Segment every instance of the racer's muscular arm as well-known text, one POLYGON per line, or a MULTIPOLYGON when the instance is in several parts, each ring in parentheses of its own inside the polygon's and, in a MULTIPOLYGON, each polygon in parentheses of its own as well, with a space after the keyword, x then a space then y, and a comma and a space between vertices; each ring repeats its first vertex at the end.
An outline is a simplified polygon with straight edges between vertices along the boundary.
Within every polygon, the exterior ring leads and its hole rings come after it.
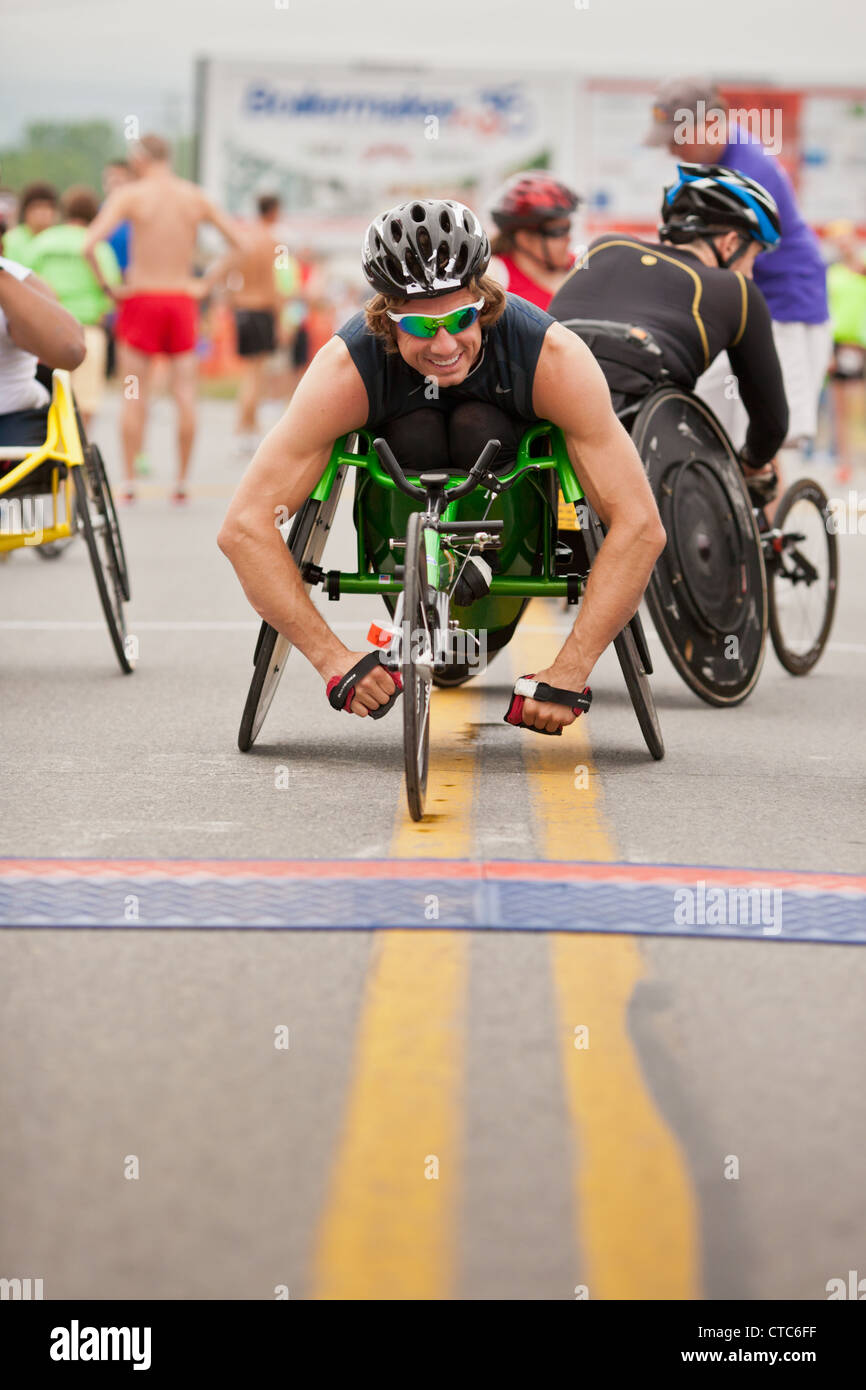
POLYGON ((16 346, 32 354, 50 367, 74 370, 85 359, 85 343, 83 329, 76 319, 58 303, 52 290, 32 274, 21 280, 0 269, 0 308, 6 316, 9 335, 16 346))
POLYGON ((770 314, 763 296, 753 281, 737 276, 746 289, 745 324, 738 342, 728 347, 728 356, 739 386, 740 397, 749 417, 746 445, 749 464, 756 467, 769 463, 785 440, 788 428, 788 407, 781 368, 776 351, 770 314))
MULTIPOLYGON (((574 334, 556 324, 548 330, 536 370, 532 401, 538 415, 558 425, 564 433, 570 455, 586 497, 609 530, 592 570, 574 627, 552 665, 537 676, 553 686, 580 691, 599 656, 636 612, 655 563, 665 544, 665 535, 645 472, 631 439, 614 414, 605 378, 587 346, 574 334)), ((561 708, 527 701, 524 722, 535 722, 533 710, 556 711, 551 727, 571 723, 574 717, 561 708)))
MULTIPOLYGON (((294 394, 286 413, 261 443, 232 500, 217 542, 233 565, 249 601, 263 619, 292 642, 307 657, 325 681, 335 674, 345 674, 363 653, 350 651, 334 634, 307 595, 297 567, 278 529, 280 522, 297 511, 322 476, 336 438, 360 426, 368 416, 367 391, 343 341, 335 336, 318 352, 294 394)), ((359 680, 351 712, 361 715, 387 701, 396 686, 387 672, 381 667, 359 680)))

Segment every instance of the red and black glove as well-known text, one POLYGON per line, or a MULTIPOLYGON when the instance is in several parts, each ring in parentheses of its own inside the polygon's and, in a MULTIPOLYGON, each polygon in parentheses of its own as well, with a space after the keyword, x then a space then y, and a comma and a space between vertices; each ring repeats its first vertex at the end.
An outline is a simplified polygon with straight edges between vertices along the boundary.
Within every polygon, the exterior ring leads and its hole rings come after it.
POLYGON ((587 685, 581 693, 550 686, 544 682, 537 681, 534 676, 528 675, 519 678, 514 685, 510 704, 503 721, 517 727, 521 727, 531 732, 553 736, 562 736, 562 727, 554 731, 539 729, 523 723, 524 704, 526 699, 565 706, 578 716, 582 713, 588 711, 592 700, 592 691, 587 685))
MULTIPOLYGON (((326 692, 330 705, 337 711, 344 710, 348 713, 352 713, 351 707, 357 683, 377 665, 384 665, 380 651, 373 651, 364 656, 357 664, 342 676, 335 675, 327 683, 326 692)), ((376 709, 367 711, 369 717, 379 719, 389 712, 402 692, 402 679, 399 672, 388 671, 397 688, 387 702, 376 709)))

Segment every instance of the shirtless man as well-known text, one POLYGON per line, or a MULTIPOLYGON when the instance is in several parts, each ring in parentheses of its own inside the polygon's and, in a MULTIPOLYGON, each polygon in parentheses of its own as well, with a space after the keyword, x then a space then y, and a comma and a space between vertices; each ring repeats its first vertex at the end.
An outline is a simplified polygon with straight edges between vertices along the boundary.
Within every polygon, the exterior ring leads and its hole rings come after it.
POLYGON ((121 304, 116 327, 122 378, 135 378, 138 391, 124 394, 121 427, 126 482, 125 501, 134 501, 134 464, 142 446, 146 424, 150 383, 156 355, 165 354, 172 360, 171 384, 178 411, 179 473, 173 500, 186 501, 185 487, 196 427, 196 334, 198 303, 206 286, 191 274, 199 225, 211 222, 232 246, 242 246, 243 240, 228 217, 195 185, 176 176, 171 168, 169 144, 157 135, 146 135, 133 148, 129 162, 137 180, 113 190, 91 225, 83 249, 104 290, 121 304), (97 246, 123 221, 131 226, 131 258, 124 286, 106 286, 94 254, 97 246))
POLYGON ((236 325, 238 353, 243 362, 236 431, 240 443, 252 450, 258 445, 257 413, 264 391, 264 370, 267 357, 276 350, 276 323, 282 300, 276 281, 275 268, 277 253, 276 225, 280 215, 280 201, 276 195, 261 195, 257 200, 258 220, 250 227, 244 229, 246 242, 244 249, 231 252, 208 273, 206 280, 208 286, 223 280, 230 294, 236 325))

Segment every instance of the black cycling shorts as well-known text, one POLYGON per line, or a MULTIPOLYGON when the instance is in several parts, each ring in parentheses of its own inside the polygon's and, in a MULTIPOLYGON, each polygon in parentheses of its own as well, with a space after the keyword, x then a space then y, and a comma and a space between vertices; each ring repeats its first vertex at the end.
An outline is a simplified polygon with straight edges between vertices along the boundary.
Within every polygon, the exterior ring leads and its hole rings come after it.
POLYGON ((237 337, 237 352, 242 357, 252 357, 272 353, 276 348, 275 319, 274 313, 269 310, 236 309, 234 313, 237 337))

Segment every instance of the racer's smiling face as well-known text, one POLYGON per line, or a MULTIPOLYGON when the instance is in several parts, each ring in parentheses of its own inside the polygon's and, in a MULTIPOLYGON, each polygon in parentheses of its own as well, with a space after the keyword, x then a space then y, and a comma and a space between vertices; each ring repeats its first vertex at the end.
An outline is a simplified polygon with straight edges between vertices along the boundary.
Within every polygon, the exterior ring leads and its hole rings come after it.
MULTIPOLYGON (((434 337, 426 338, 415 337, 402 329, 399 324, 394 324, 395 339, 400 354, 408 364, 426 378, 434 378, 443 386, 456 385, 463 381, 473 366, 481 349, 482 333, 480 322, 478 318, 467 328, 450 334, 443 325, 439 327, 434 337)), ((394 312, 402 314, 410 313, 438 318, 477 302, 477 296, 468 289, 461 289, 445 295, 402 302, 394 306, 394 312)))

